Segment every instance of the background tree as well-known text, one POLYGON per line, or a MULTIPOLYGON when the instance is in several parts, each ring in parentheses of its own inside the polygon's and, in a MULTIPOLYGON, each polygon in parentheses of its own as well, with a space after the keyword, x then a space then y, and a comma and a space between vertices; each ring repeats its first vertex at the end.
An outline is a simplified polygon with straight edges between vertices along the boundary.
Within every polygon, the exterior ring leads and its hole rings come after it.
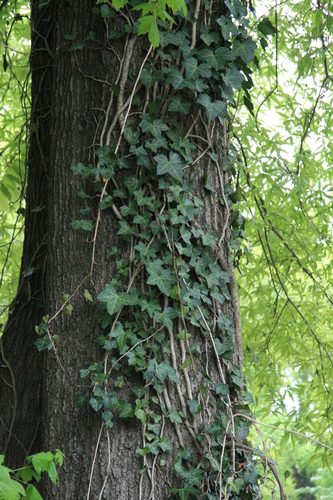
MULTIPOLYGON (((143 15, 139 25, 128 7, 116 13, 110 4, 78 1, 31 2, 31 109, 26 202, 25 235, 20 284, 2 340, 1 438, 9 465, 18 467, 33 450, 61 448, 67 457, 58 488, 47 482, 41 488, 46 498, 164 498, 170 497, 253 498, 258 495, 258 475, 253 465, 251 448, 243 443, 249 431, 246 405, 252 399, 244 389, 239 308, 231 251, 240 233, 237 220, 232 223, 231 181, 233 153, 228 146, 226 101, 233 103, 233 92, 250 76, 255 44, 246 34, 246 10, 239 1, 201 4, 170 3, 170 12, 163 3, 138 6, 143 15), (150 44, 137 33, 149 33, 150 44), (156 7, 160 31, 156 24, 156 7)), ((124 7, 124 2, 114 2, 114 8, 124 7)))

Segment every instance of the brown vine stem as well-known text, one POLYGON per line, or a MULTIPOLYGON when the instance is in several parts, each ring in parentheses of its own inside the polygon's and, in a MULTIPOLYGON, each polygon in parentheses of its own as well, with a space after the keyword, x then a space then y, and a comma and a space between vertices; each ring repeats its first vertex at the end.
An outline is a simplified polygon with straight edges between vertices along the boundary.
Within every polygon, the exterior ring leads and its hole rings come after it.
POLYGON ((221 251, 216 255, 222 269, 229 274, 230 278, 230 290, 231 300, 234 311, 235 336, 236 346, 238 354, 239 360, 239 367, 242 375, 243 356, 242 345, 242 335, 241 316, 239 303, 237 289, 237 284, 232 263, 227 263, 221 251))
POLYGON ((199 14, 201 2, 201 0, 197 0, 196 5, 195 11, 194 13, 194 17, 196 21, 192 24, 192 33, 191 50, 195 49, 196 41, 197 21, 199 14))
POLYGON ((87 500, 89 500, 90 496, 91 487, 92 483, 92 480, 94 469, 97 456, 98 449, 102 433, 104 425, 104 420, 101 425, 100 432, 99 434, 97 443, 94 456, 90 477, 88 490, 87 495, 87 500))
MULTIPOLYGON (((145 64, 154 46, 150 45, 150 47, 142 63, 136 80, 130 97, 128 102, 128 106, 127 111, 121 130, 117 145, 115 151, 115 156, 119 149, 124 132, 126 124, 136 90, 140 78, 145 64)), ((99 206, 93 241, 92 261, 90 273, 90 278, 92 281, 93 267, 94 269, 95 259, 94 261, 96 246, 97 236, 99 223, 101 219, 101 209, 99 206)), ((104 185, 101 195, 100 200, 102 201, 107 189, 108 179, 104 185)), ((109 145, 110 139, 111 134, 109 130, 106 142, 107 145, 109 145)), ((118 111, 118 117, 119 115, 119 109, 118 111)))

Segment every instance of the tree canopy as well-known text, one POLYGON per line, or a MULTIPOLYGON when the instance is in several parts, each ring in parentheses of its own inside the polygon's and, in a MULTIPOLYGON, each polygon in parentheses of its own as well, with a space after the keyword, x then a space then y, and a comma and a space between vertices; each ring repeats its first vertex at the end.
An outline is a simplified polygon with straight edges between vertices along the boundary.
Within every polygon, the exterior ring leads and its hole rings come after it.
MULTIPOLYGON (((250 66, 248 73, 229 70, 230 93, 223 95, 229 106, 229 125, 233 180, 228 194, 234 203, 231 218, 234 234, 232 249, 237 272, 243 330, 244 374, 253 397, 252 412, 255 418, 278 427, 291 429, 297 434, 281 433, 279 439, 274 440, 275 433, 261 429, 273 454, 278 457, 285 447, 300 441, 306 446, 307 438, 300 438, 299 433, 331 446, 332 394, 331 388, 333 381, 331 323, 333 299, 331 289, 333 275, 332 248, 332 143, 331 139, 332 79, 330 72, 333 13, 331 2, 305 0, 280 2, 249 2, 249 33, 257 44, 255 59, 251 60, 251 46, 239 45, 239 54, 250 66)), ((27 1, 2 2, 0 26, 3 67, 0 78, 0 209, 1 213, 0 226, 0 290, 1 324, 5 324, 18 283, 23 239, 26 179, 26 141, 33 124, 29 123, 30 104, 29 73, 29 12, 27 1)), ((138 31, 157 46, 161 43, 157 23, 168 21, 185 3, 174 2, 164 19, 165 4, 158 1, 159 21, 155 16, 153 3, 147 2, 141 9, 141 22, 138 31)), ((155 157, 160 175, 174 167, 173 178, 180 177, 184 164, 171 161, 171 157, 159 154, 155 157)), ((224 113, 223 101, 212 102, 202 95, 199 102, 211 120, 224 113)), ((122 307, 121 298, 115 296, 111 288, 107 288, 98 297, 114 314, 122 307)), ((332 451, 317 444, 311 448, 311 460, 320 459, 323 467, 329 467, 332 451)), ((142 120, 141 130, 151 133, 158 142, 164 124, 142 120)), ((162 264, 150 271, 150 282, 163 288, 168 279, 162 279, 162 264)), ((200 35, 207 45, 206 59, 215 36, 207 31, 200 35)), ((187 65, 186 77, 198 69, 187 65)), ((99 8, 109 8, 107 2, 98 1, 99 8)), ((117 9, 123 7, 126 2, 112 2, 117 9)), ((173 319, 164 314, 163 322, 167 324, 173 319)), ((225 33, 232 34, 230 26, 224 25, 225 33)), ((173 106, 179 110, 181 103, 175 99, 173 106)), ((207 177, 205 189, 213 189, 207 177)), ((234 2, 225 2, 232 10, 234 2)), ((76 44, 75 34, 68 34, 76 44)), ((24 272, 31 273, 35 270, 29 267, 24 272)), ((29 286, 22 292, 29 296, 29 286)), ((82 175, 83 171, 78 167, 76 173, 82 175)))

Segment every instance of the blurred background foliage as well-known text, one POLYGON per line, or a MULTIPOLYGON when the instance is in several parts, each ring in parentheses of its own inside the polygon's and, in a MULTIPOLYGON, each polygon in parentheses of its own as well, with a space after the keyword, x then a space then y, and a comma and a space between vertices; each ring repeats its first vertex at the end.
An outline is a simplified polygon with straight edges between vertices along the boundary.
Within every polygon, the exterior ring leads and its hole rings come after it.
POLYGON ((0 6, 0 50, 1 57, 0 82, 0 323, 3 327, 7 320, 10 303, 15 295, 19 278, 21 257, 23 244, 24 212, 25 208, 24 199, 24 192, 26 177, 26 167, 25 163, 29 123, 30 103, 29 89, 30 85, 29 66, 30 39, 29 7, 27 1, 3 1, 0 6))
MULTIPOLYGON (((253 65, 253 73, 245 76, 255 82, 250 96, 246 87, 235 98, 235 105, 230 111, 231 144, 238 158, 233 180, 233 197, 239 202, 232 214, 234 230, 243 238, 239 247, 234 248, 234 257, 238 267, 238 280, 242 314, 245 362, 244 369, 254 398, 253 413, 256 419, 281 428, 288 428, 319 440, 332 447, 333 393, 333 338, 331 333, 333 296, 332 291, 333 271, 332 202, 333 197, 332 84, 332 46, 333 4, 326 0, 250 1, 250 31, 258 44, 257 59, 253 65)), ((0 324, 5 324, 18 283, 23 242, 26 177, 26 155, 29 132, 30 94, 29 56, 30 44, 29 5, 25 0, 4 0, 0 6, 0 165, 0 324)), ((314 500, 333 497, 333 481, 330 468, 332 452, 298 436, 262 427, 262 433, 283 478, 288 498, 314 500)), ((272 477, 266 480, 265 499, 277 498, 272 477)), ((253 433, 254 442, 260 446, 260 439, 253 433)))

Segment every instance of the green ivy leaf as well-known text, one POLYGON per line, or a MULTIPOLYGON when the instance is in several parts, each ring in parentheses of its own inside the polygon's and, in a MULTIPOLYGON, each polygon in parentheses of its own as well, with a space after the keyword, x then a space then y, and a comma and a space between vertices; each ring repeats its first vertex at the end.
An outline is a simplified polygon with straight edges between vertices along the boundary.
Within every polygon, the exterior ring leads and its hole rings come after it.
POLYGON ((121 298, 116 291, 114 287, 108 284, 107 284, 104 291, 103 291, 98 295, 97 299, 106 304, 107 309, 108 313, 112 316, 114 314, 119 311, 123 304, 123 302, 121 298))
POLYGON ((48 336, 41 339, 37 339, 34 343, 35 346, 37 347, 38 351, 42 351, 46 349, 51 349, 52 347, 52 342, 48 336))
POLYGON ((256 48, 256 43, 250 38, 249 38, 244 41, 241 41, 238 39, 235 40, 233 46, 233 52, 236 57, 241 57, 242 60, 247 64, 249 64, 254 58, 254 52, 256 48))
POLYGON ((164 452, 169 451, 173 448, 172 447, 168 440, 168 437, 166 436, 162 436, 159 441, 158 444, 159 448, 164 452))
POLYGON ((83 230, 87 231, 91 231, 93 227, 93 221, 89 220, 76 220, 72 222, 71 221, 71 225, 74 230, 82 229, 83 230))
POLYGON ((157 119, 153 121, 149 120, 146 116, 147 115, 143 115, 145 118, 141 121, 139 125, 142 130, 143 133, 150 132, 156 139, 160 139, 163 131, 165 131, 169 130, 169 128, 166 124, 162 122, 162 120, 157 119))
POLYGON ((221 32, 224 39, 225 40, 229 40, 232 34, 233 35, 238 35, 239 31, 237 27, 232 21, 228 19, 224 16, 221 16, 217 21, 221 28, 221 32))
POLYGON ((202 409, 202 404, 198 404, 196 400, 194 399, 187 401, 189 408, 190 412, 194 415, 199 413, 202 409))
POLYGON ((157 175, 169 174, 174 178, 180 181, 182 179, 183 175, 182 167, 186 165, 186 164, 177 153, 170 152, 169 159, 164 155, 158 155, 153 158, 157 163, 157 175))
POLYGON ((174 96, 171 95, 169 98, 170 99, 170 103, 168 109, 168 111, 173 112, 180 112, 184 114, 186 114, 189 112, 190 104, 191 103, 182 101, 182 97, 178 95, 174 96))
POLYGON ((229 389, 227 384, 219 383, 217 383, 216 386, 216 394, 221 395, 225 395, 225 396, 229 395, 229 389))
POLYGON ((147 265, 147 271, 149 275, 147 282, 147 284, 156 285, 161 291, 165 295, 170 296, 171 289, 175 282, 175 277, 170 269, 164 269, 162 266, 162 261, 158 260, 152 263, 147 265))
POLYGON ((169 410, 167 417, 169 418, 172 423, 176 422, 178 423, 182 423, 182 419, 176 410, 175 410, 171 407, 169 410))
POLYGON ((76 397, 76 407, 81 408, 89 403, 89 392, 86 392, 84 395, 80 394, 76 397))
POLYGON ((132 408, 132 407, 131 403, 125 403, 121 412, 119 415, 120 418, 132 418, 134 415, 134 411, 132 408))
POLYGON ((222 77, 226 86, 230 86, 235 89, 240 90, 242 86, 242 84, 245 79, 244 75, 239 71, 237 69, 233 64, 232 66, 228 67, 225 74, 222 77))
POLYGON ((208 25, 201 27, 201 34, 200 38, 204 41, 205 44, 209 46, 213 43, 214 43, 218 44, 219 40, 219 34, 216 32, 210 32, 211 27, 208 25))
POLYGON ((198 58, 202 61, 204 61, 206 65, 215 69, 220 70, 224 69, 227 61, 232 61, 236 57, 228 47, 220 47, 216 50, 210 49, 204 49, 198 54, 198 58))
POLYGON ((158 367, 157 378, 162 381, 168 376, 169 380, 177 384, 180 384, 180 381, 178 377, 174 368, 166 362, 162 362, 158 367))
POLYGON ((218 117, 224 118, 228 116, 226 104, 225 102, 218 100, 212 103, 210 96, 206 94, 201 94, 197 99, 197 103, 202 105, 205 108, 208 120, 211 121, 218 117))
POLYGON ((105 424, 108 428, 113 428, 114 425, 113 420, 113 413, 111 411, 107 411, 103 413, 102 418, 104 420, 105 424))
POLYGON ((161 307, 156 300, 153 299, 149 300, 149 302, 143 299, 141 302, 141 307, 142 311, 147 311, 151 319, 154 315, 156 311, 160 311, 161 309, 161 307))
POLYGON ((160 81, 164 79, 163 74, 160 70, 155 71, 151 73, 148 69, 144 68, 141 74, 140 79, 147 88, 149 88, 153 86, 157 81, 160 81))

